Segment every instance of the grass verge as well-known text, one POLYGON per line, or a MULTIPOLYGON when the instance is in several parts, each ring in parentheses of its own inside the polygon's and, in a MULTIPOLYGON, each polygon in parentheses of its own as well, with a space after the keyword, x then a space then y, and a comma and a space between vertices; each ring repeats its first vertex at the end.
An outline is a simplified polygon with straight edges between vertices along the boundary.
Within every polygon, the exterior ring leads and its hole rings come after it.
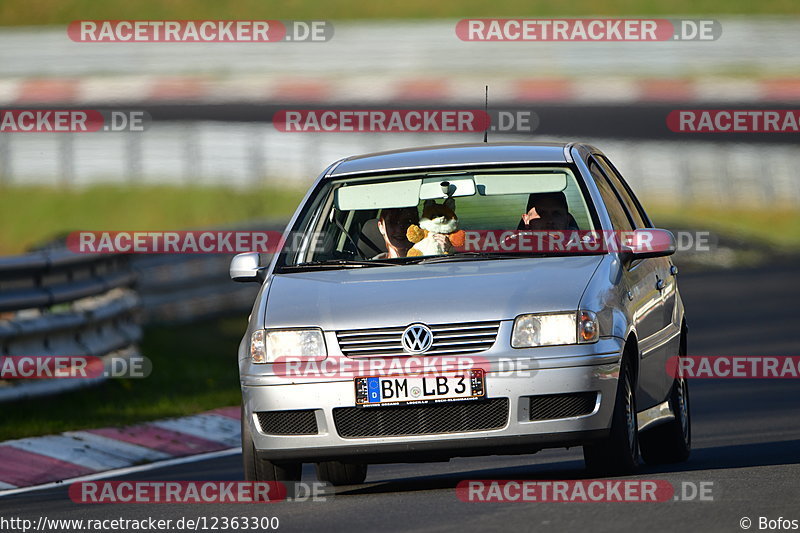
POLYGON ((236 357, 239 342, 246 328, 246 317, 228 318, 182 326, 151 326, 146 328, 141 350, 152 362, 153 368, 150 376, 143 379, 111 379, 98 386, 66 393, 56 396, 35 398, 2 404, 3 416, 0 422, 0 441, 17 438, 51 434, 72 430, 129 425, 145 421, 192 414, 228 405, 237 405, 241 400, 236 357))
POLYGON ((734 206, 728 209, 713 207, 695 206, 671 207, 663 206, 648 206, 647 211, 657 227, 669 227, 689 228, 700 231, 709 230, 722 236, 738 238, 757 244, 759 248, 770 247, 782 252, 794 252, 800 250, 800 211, 786 208, 741 209, 734 206))
POLYGON ((286 219, 295 209, 306 190, 279 188, 267 188, 248 190, 236 190, 220 187, 132 186, 103 185, 77 189, 62 189, 40 186, 18 186, 0 187, 0 255, 20 254, 31 247, 72 231, 139 231, 184 230, 272 217, 286 219))

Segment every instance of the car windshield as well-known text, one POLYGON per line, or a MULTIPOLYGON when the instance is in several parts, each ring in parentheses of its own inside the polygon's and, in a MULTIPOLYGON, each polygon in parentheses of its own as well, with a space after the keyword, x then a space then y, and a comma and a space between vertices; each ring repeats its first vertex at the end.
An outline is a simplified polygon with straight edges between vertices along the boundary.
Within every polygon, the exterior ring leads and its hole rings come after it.
POLYGON ((525 248, 517 245, 518 235, 538 232, 592 232, 596 226, 596 215, 570 166, 489 169, 343 178, 327 181, 318 191, 299 218, 278 262, 279 268, 334 268, 401 265, 411 263, 559 255, 557 250, 544 253, 541 248, 525 248))

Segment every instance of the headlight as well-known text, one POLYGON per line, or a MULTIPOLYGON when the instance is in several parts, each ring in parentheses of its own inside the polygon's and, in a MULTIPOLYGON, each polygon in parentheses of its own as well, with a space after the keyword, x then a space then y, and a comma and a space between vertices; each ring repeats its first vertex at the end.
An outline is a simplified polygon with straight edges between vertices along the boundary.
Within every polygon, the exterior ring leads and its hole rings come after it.
POLYGON ((516 317, 512 334, 511 342, 512 348, 524 348, 541 346, 564 345, 596 342, 599 337, 599 330, 596 315, 590 311, 580 311, 579 312, 540 314, 527 314, 516 317))
POLYGON ((250 351, 253 363, 271 363, 286 358, 299 361, 324 359, 327 355, 323 334, 320 329, 299 329, 295 330, 255 330, 251 336, 251 344, 250 351))

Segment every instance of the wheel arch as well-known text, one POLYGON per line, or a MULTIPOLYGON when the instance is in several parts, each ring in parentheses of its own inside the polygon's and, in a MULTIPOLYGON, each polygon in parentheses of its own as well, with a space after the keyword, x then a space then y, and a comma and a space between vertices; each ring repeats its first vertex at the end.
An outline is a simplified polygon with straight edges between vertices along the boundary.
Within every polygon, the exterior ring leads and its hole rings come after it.
POLYGON ((623 347, 621 363, 629 362, 632 374, 632 383, 635 388, 638 387, 639 371, 639 363, 640 355, 638 345, 638 340, 634 331, 630 331, 627 336, 623 347))

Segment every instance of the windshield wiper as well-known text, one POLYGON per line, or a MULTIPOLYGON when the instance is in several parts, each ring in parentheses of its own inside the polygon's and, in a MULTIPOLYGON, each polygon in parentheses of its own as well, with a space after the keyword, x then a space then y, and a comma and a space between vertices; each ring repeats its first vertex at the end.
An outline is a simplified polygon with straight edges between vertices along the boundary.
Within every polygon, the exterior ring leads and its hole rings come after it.
POLYGON ((527 252, 523 253, 515 252, 457 252, 452 254, 437 256, 427 256, 417 260, 414 264, 430 263, 477 260, 511 259, 534 258, 557 257, 599 255, 601 252, 569 253, 564 251, 550 252, 540 251, 542 252, 527 252))
POLYGON ((526 257, 524 254, 504 252, 458 252, 450 254, 437 256, 422 257, 417 263, 431 263, 464 260, 504 259, 510 259, 522 257, 526 257))
POLYGON ((403 263, 375 260, 360 260, 338 259, 332 259, 334 260, 314 261, 282 266, 281 269, 288 269, 341 268, 357 268, 377 266, 398 266, 403 263))

